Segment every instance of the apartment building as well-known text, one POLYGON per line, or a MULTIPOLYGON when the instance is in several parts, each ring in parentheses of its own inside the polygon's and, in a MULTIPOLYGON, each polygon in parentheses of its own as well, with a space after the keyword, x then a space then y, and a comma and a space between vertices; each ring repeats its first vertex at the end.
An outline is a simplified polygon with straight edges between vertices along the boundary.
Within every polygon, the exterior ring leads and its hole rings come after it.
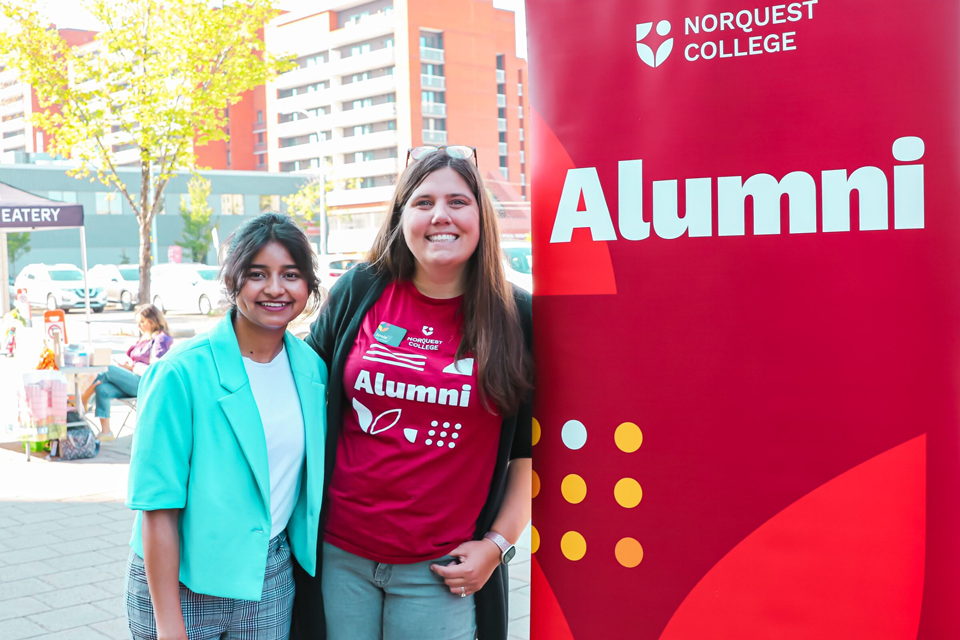
POLYGON ((491 0, 331 0, 304 2, 302 7, 281 16, 265 28, 266 47, 274 53, 294 55, 299 66, 266 86, 267 156, 270 171, 316 174, 334 185, 327 200, 331 215, 331 249, 336 249, 336 237, 363 247, 381 221, 408 148, 421 145, 463 144, 476 147, 481 172, 488 181, 504 217, 524 220, 529 231, 524 124, 528 117, 526 62, 515 55, 514 13, 494 8, 491 0))

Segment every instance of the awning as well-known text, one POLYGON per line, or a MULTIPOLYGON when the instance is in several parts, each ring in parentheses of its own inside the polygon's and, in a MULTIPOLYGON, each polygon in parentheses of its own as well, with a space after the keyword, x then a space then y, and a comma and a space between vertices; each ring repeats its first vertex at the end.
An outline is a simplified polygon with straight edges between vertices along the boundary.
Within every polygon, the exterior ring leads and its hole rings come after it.
POLYGON ((82 205, 55 201, 21 190, 0 181, 0 232, 16 232, 35 231, 51 229, 82 228, 84 218, 82 205))

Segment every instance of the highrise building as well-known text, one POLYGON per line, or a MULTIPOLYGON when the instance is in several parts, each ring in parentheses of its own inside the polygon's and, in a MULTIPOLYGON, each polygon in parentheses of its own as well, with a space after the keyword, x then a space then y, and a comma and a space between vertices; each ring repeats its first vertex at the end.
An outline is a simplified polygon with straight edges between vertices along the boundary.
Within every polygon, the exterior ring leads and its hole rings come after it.
POLYGON ((480 171, 491 187, 507 232, 521 235, 529 230, 529 208, 527 204, 525 126, 528 118, 526 62, 516 56, 514 13, 494 8, 491 0, 329 0, 308 2, 276 19, 264 29, 267 47, 273 53, 293 54, 299 67, 266 85, 267 154, 270 171, 316 174, 334 186, 326 198, 331 214, 331 250, 366 246, 381 221, 398 174, 403 168, 408 148, 423 145, 461 144, 476 147, 480 171))

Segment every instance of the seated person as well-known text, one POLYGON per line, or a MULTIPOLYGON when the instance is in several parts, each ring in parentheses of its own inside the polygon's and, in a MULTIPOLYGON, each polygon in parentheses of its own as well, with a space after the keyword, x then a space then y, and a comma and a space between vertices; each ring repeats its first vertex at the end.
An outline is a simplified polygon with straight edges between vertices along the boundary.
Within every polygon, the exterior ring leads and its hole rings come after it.
POLYGON ((163 356, 169 349, 173 341, 169 333, 169 328, 162 312, 154 305, 146 304, 138 308, 135 317, 141 334, 139 340, 129 348, 124 358, 115 365, 110 365, 107 371, 98 375, 95 381, 82 395, 82 406, 85 406, 90 396, 96 394, 96 403, 95 415, 100 419, 101 427, 100 441, 114 440, 115 436, 111 431, 109 418, 111 401, 115 398, 136 397, 141 377, 149 365, 163 356))

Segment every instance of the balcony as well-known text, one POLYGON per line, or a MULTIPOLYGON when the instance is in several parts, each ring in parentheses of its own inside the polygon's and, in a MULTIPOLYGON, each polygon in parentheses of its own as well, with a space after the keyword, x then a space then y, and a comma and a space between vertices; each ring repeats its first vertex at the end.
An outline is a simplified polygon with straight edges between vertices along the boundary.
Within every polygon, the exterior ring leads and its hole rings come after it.
POLYGON ((26 146, 26 137, 23 132, 18 135, 7 138, 0 139, 0 150, 5 150, 26 146))
POLYGON ((354 55, 334 61, 328 67, 332 76, 347 76, 365 71, 387 67, 394 66, 396 58, 396 52, 393 47, 389 47, 370 52, 354 55))
POLYGON ((499 155, 502 156, 507 156, 508 154, 508 144, 504 142, 500 142, 502 143, 499 143, 499 155))
POLYGON ((266 153, 268 148, 268 144, 264 142, 265 143, 255 143, 253 149, 255 154, 266 153))
POLYGON ((445 77, 426 74, 421 74, 421 89, 432 89, 445 90, 445 77))
POLYGON ((328 174, 332 180, 339 180, 396 174, 399 169, 398 158, 386 158, 383 159, 345 164, 335 166, 328 174))
POLYGON ((292 70, 277 77, 270 85, 272 89, 279 89, 295 87, 319 82, 324 80, 328 80, 332 77, 331 64, 320 64, 292 70))
POLYGON ((423 140, 424 144, 446 144, 448 136, 446 131, 434 130, 423 130, 423 140))
POLYGON ((252 126, 252 130, 253 134, 263 133, 267 131, 267 126, 266 122, 255 122, 252 126))
POLYGON ((498 124, 498 130, 499 132, 503 132, 507 131, 507 120, 504 118, 498 118, 497 122, 498 124))
POLYGON ((398 133, 395 129, 385 131, 349 137, 341 138, 334 140, 334 152, 348 154, 354 153, 358 151, 362 151, 393 147, 398 147, 398 133))
POLYGON ((279 147, 270 153, 271 158, 271 162, 288 162, 313 158, 318 158, 324 156, 330 156, 332 153, 332 141, 326 141, 324 142, 313 142, 306 144, 283 147, 279 147))
POLYGON ((353 23, 348 23, 342 28, 330 32, 329 47, 334 48, 384 35, 393 34, 396 26, 396 19, 393 10, 388 10, 364 17, 353 23))
POLYGON ((443 64, 445 60, 444 50, 442 49, 421 46, 420 48, 421 60, 425 62, 443 64))
POLYGON ((338 127, 349 128, 360 125, 391 120, 395 120, 397 116, 397 107, 396 103, 384 103, 382 104, 339 112, 332 116, 333 127, 338 127))
POLYGON ((505 108, 506 106, 506 96, 502 94, 497 94, 497 106, 501 108, 505 108))
POLYGON ((506 80, 505 70, 497 69, 496 74, 497 84, 504 84, 506 80))
POLYGON ((300 110, 306 110, 320 106, 331 104, 332 94, 332 89, 319 89, 321 90, 302 93, 294 96, 290 96, 283 98, 278 98, 272 102, 272 108, 277 113, 291 113, 300 110))
POLYGON ((337 207, 367 204, 375 204, 387 202, 392 197, 395 186, 383 186, 363 189, 348 189, 335 190, 329 193, 327 197, 327 204, 332 207, 337 207))
POLYGON ((395 92, 397 85, 394 75, 388 75, 375 78, 337 87, 333 95, 333 101, 348 102, 358 99, 391 93, 395 92))
POLYGON ((446 103, 424 102, 421 106, 421 111, 423 116, 446 117, 447 113, 446 103))

